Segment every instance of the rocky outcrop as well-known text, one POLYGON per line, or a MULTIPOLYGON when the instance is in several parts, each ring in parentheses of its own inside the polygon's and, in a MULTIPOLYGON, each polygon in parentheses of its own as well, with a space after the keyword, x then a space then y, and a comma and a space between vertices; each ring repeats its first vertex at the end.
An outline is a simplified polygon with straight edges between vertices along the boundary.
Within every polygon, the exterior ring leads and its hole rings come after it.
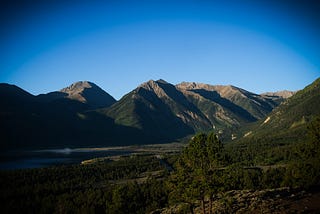
POLYGON ((277 97, 286 99, 292 96, 296 93, 296 91, 292 91, 284 90, 283 91, 273 92, 267 92, 260 95, 268 97, 273 97, 277 98, 277 97))
MULTIPOLYGON (((320 192, 309 192, 297 189, 291 189, 287 187, 282 188, 261 190, 234 190, 217 194, 212 204, 212 210, 209 212, 209 205, 207 200, 206 203, 206 213, 220 214, 221 213, 235 213, 239 214, 254 213, 274 214, 273 213, 281 214, 288 213, 319 213, 320 207, 319 201, 320 197, 320 192)), ((185 213, 191 213, 188 209, 190 205, 183 203, 177 204, 170 207, 154 211, 153 214, 157 213, 162 214, 185 213)), ((204 213, 200 206, 198 206, 194 209, 194 213, 204 213)))

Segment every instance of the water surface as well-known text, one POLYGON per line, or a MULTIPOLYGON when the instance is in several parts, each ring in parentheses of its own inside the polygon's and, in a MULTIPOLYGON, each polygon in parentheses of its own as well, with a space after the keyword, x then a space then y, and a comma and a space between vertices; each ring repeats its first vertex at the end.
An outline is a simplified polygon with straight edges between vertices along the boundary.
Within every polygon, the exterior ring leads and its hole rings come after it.
POLYGON ((93 148, 95 149, 87 148, 78 148, 76 149, 65 148, 61 149, 38 150, 32 151, 10 151, 0 154, 0 170, 28 169, 29 168, 38 168, 54 166, 66 164, 80 164, 84 160, 102 157, 106 157, 110 156, 131 154, 133 152, 122 148, 93 148))

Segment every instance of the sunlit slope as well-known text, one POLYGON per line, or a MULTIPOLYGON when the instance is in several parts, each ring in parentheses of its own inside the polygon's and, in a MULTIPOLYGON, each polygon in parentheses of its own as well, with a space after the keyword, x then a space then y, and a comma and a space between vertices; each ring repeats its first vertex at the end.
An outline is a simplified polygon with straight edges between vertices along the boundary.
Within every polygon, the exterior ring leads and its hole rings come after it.
POLYGON ((137 128, 156 135, 177 138, 200 131, 206 131, 214 129, 217 132, 221 133, 227 137, 231 138, 231 130, 236 129, 245 124, 256 121, 261 118, 265 117, 279 102, 269 97, 261 96, 233 86, 215 86, 198 83, 182 83, 177 85, 173 85, 163 80, 155 81, 151 80, 142 84, 121 99, 109 108, 99 111, 114 119, 116 124, 137 128))

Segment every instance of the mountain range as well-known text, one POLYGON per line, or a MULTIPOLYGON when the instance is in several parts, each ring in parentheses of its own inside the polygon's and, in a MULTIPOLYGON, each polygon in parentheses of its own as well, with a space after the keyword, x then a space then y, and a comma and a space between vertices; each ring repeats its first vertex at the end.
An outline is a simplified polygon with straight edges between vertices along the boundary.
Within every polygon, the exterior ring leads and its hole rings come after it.
POLYGON ((189 83, 184 82, 175 86, 163 80, 155 81, 151 80, 142 84, 121 99, 111 107, 99 110, 103 114, 113 118, 116 124, 132 127, 151 133, 165 139, 169 137, 171 139, 183 137, 198 131, 207 131, 213 129, 223 132, 238 127, 242 124, 255 121, 267 115, 273 108, 279 104, 279 97, 264 97, 233 86, 213 86, 205 84, 189 83))
MULTIPOLYGON (((200 83, 186 82, 174 85, 162 80, 151 80, 140 85, 117 101, 109 94, 93 83, 86 81, 77 82, 61 90, 35 96, 14 85, 0 84, 0 98, 3 102, 0 108, 1 126, 1 149, 8 149, 82 147, 108 146, 141 144, 166 143, 182 139, 196 132, 214 130, 226 141, 230 141, 235 133, 243 127, 248 127, 248 124, 255 124, 262 120, 266 121, 272 111, 297 98, 301 92, 296 93, 287 91, 274 93, 266 93, 259 95, 231 85, 212 85, 200 83)), ((237 134, 238 138, 245 134, 237 134)))

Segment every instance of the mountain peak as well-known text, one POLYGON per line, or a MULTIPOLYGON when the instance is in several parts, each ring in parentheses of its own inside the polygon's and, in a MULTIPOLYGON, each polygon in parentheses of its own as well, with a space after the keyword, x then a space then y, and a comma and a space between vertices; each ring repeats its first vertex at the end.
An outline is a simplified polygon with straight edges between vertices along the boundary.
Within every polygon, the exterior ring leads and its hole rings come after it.
POLYGON ((162 79, 160 79, 155 82, 159 83, 168 84, 168 82, 162 79))
POLYGON ((149 81, 145 82, 140 85, 141 86, 148 84, 151 85, 152 84, 156 84, 160 83, 165 84, 170 84, 168 82, 162 79, 159 79, 155 81, 156 80, 150 79, 149 81))
POLYGON ((61 89, 60 92, 66 93, 68 98, 71 99, 79 101, 83 103, 86 103, 90 105, 95 108, 97 108, 109 106, 116 102, 116 100, 106 92, 94 83, 87 81, 78 81, 65 88, 61 89))
POLYGON ((80 93, 78 92, 82 91, 87 88, 98 87, 95 84, 88 81, 80 81, 73 83, 69 86, 60 90, 60 92, 62 92, 70 94, 71 92, 71 94, 80 93))
POLYGON ((137 87, 140 88, 144 88, 148 90, 155 89, 160 87, 159 84, 171 84, 162 79, 156 80, 156 81, 151 79, 151 80, 148 81, 143 83, 139 86, 137 87))
POLYGON ((154 93, 159 97, 160 97, 166 96, 166 92, 163 89, 161 85, 162 84, 170 85, 167 82, 161 79, 160 80, 154 81, 155 80, 150 80, 147 82, 142 83, 137 89, 137 93, 138 91, 139 93, 140 89, 144 89, 148 91, 152 91, 154 93))

